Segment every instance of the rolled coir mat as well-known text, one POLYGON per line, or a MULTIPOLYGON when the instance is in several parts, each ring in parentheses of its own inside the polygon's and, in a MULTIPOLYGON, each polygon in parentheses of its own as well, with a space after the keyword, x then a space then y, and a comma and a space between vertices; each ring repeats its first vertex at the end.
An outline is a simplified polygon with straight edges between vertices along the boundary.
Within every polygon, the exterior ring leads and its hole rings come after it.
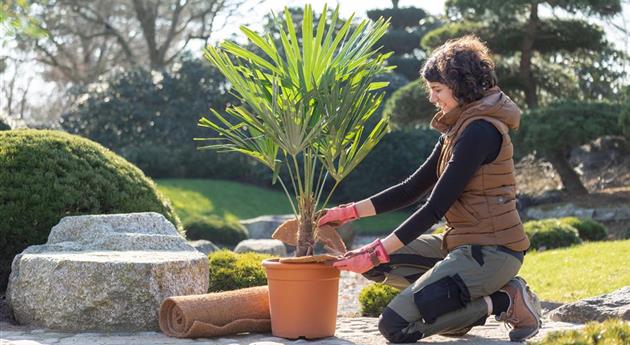
POLYGON ((268 291, 268 286, 261 286, 231 291, 194 295, 169 297, 162 302, 159 315, 159 324, 162 332, 168 336, 184 338, 214 337, 247 332, 271 332, 271 324, 268 291))

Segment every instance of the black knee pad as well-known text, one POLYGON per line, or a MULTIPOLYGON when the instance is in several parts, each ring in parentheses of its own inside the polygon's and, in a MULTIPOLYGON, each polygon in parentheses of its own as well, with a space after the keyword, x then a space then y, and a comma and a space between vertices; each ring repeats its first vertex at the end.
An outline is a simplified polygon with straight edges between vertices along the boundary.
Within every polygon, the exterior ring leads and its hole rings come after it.
POLYGON ((414 294, 413 299, 425 323, 430 324, 434 322, 440 316, 459 309, 465 306, 470 300, 470 295, 468 290, 459 275, 455 275, 451 277, 445 277, 437 281, 426 286, 414 294))
POLYGON ((408 333, 402 331, 409 326, 409 322, 408 322, 389 307, 386 307, 381 315, 380 315, 378 323, 378 328, 381 334, 389 341, 393 343, 408 343, 415 342, 424 336, 420 332, 408 333))

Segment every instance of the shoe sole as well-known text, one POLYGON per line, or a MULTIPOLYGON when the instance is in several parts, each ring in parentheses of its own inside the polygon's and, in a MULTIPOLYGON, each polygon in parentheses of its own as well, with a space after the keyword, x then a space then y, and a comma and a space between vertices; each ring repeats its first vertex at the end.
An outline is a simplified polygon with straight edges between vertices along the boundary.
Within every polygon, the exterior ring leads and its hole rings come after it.
MULTIPOLYGON (((541 327, 542 322, 539 315, 536 311, 535 307, 531 305, 528 298, 524 298, 525 305, 532 314, 536 316, 538 322, 536 327, 533 333, 529 334, 524 337, 517 339, 513 339, 510 337, 510 341, 517 341, 521 342, 525 340, 529 339, 537 335, 541 327)), ((519 277, 514 278, 520 282, 519 289, 524 297, 529 296, 527 290, 527 283, 523 278, 519 277)))

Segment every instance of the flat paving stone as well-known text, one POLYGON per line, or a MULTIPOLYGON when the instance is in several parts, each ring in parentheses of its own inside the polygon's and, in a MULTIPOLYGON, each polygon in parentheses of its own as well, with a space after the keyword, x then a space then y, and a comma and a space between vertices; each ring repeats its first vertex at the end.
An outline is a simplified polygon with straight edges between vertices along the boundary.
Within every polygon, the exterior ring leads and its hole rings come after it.
MULTIPOLYGON (((302 339, 296 340, 290 340, 274 337, 270 334, 248 334, 219 338, 180 339, 166 336, 160 332, 112 333, 61 333, 51 330, 12 325, 5 322, 0 322, 0 345, 139 345, 182 345, 186 344, 205 345, 238 345, 242 344, 253 345, 305 345, 310 344, 333 345, 349 345, 353 344, 370 345, 384 345, 389 343, 380 334, 377 328, 377 318, 359 317, 354 318, 340 317, 337 322, 337 329, 334 337, 310 341, 302 339)), ((470 333, 460 338, 433 336, 420 340, 417 344, 430 343, 454 345, 458 344, 475 345, 487 345, 514 344, 509 341, 506 328, 491 317, 484 326, 475 327, 470 333)), ((551 331, 574 329, 583 325, 545 320, 543 327, 534 340, 539 339, 551 331)))

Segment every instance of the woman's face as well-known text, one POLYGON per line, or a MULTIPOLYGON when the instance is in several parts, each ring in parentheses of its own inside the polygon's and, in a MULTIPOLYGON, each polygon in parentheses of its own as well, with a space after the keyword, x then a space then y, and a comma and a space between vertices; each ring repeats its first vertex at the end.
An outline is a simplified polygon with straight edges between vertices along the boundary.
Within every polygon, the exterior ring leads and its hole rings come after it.
POLYGON ((439 82, 427 82, 430 94, 429 101, 437 107, 444 113, 446 113, 458 106, 458 102, 454 97, 451 88, 444 84, 439 82))

